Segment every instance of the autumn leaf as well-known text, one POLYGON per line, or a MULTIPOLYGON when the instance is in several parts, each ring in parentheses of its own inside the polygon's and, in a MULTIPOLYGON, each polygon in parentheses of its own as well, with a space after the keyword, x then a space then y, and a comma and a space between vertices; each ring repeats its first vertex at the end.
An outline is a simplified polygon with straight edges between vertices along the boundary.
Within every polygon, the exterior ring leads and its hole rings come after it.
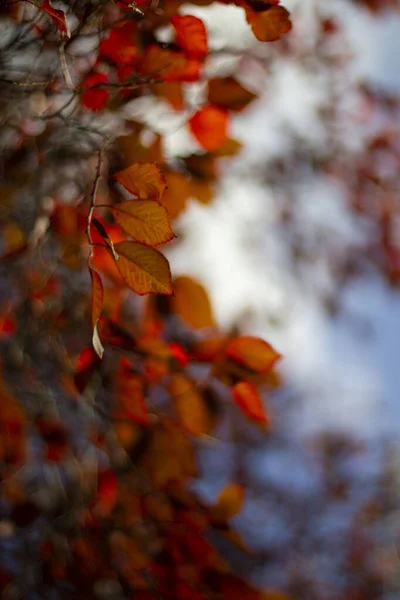
POLYGON ((138 55, 138 49, 135 43, 135 37, 137 29, 137 23, 131 19, 121 24, 114 26, 108 36, 100 42, 100 52, 103 56, 119 65, 130 65, 138 55))
POLYGON ((225 521, 230 519, 237 515, 241 510, 243 506, 245 493, 244 487, 237 483, 231 483, 222 489, 218 497, 217 501, 212 510, 214 517, 218 520, 225 521))
POLYGON ((165 294, 172 294, 173 292, 171 281, 171 276, 169 264, 166 258, 158 251, 150 247, 137 242, 126 241, 115 244, 114 249, 119 258, 116 264, 123 278, 130 288, 138 294, 141 295, 152 293, 165 294))
MULTIPOLYGON (((65 12, 61 10, 53 8, 49 0, 43 0, 43 1, 39 8, 48 14, 57 28, 60 33, 62 39, 69 38, 71 37, 67 21, 65 12)), ((36 4, 33 5, 37 6, 36 4)))
POLYGON ((82 89, 83 91, 81 99, 84 106, 88 109, 95 112, 99 111, 104 108, 107 103, 109 96, 109 89, 102 87, 102 84, 108 83, 108 77, 105 73, 93 72, 87 76, 82 85, 82 89))
POLYGON ((166 187, 165 179, 156 163, 145 163, 143 164, 137 163, 113 175, 120 185, 133 194, 144 200, 149 199, 158 200, 163 193, 166 187))
POLYGON ((254 385, 249 382, 242 381, 235 384, 232 388, 232 392, 234 400, 246 415, 252 420, 265 425, 269 423, 269 418, 265 413, 261 399, 254 385))
POLYGON ((189 433, 199 436, 209 433, 212 428, 212 422, 205 402, 199 390, 196 386, 195 382, 184 375, 178 374, 173 374, 170 379, 168 385, 168 390, 171 396, 172 402, 182 423, 189 433))
POLYGON ((177 217, 185 208, 188 199, 190 194, 189 183, 188 178, 185 174, 177 172, 166 172, 165 176, 167 184, 167 188, 159 201, 167 210, 170 218, 173 219, 177 217))
POLYGON ((283 7, 278 5, 270 6, 265 10, 260 11, 256 11, 251 8, 251 3, 245 7, 247 21, 250 25, 255 36, 259 41, 266 42, 272 42, 277 40, 283 35, 289 32, 291 29, 290 13, 283 7))
POLYGON ((228 114, 226 110, 210 105, 202 108, 193 115, 189 121, 189 126, 191 131, 197 140, 206 151, 214 151, 218 149, 226 142, 228 135, 228 114))
POLYGON ((226 356, 230 359, 258 373, 266 373, 271 370, 276 361, 280 359, 281 355, 268 343, 260 338, 249 336, 242 336, 233 340, 228 346, 226 350, 226 356))
POLYGON ((119 203, 111 209, 116 221, 131 237, 140 242, 152 246, 162 245, 175 237, 171 227, 167 212, 165 208, 157 202, 152 200, 135 200, 119 203))
POLYGON ((104 294, 102 282, 100 276, 96 270, 89 266, 89 268, 92 284, 92 316, 93 334, 92 339, 93 347, 100 358, 103 358, 104 348, 101 342, 98 330, 98 322, 100 318, 102 310, 104 294))
POLYGON ((130 363, 126 364, 122 359, 118 369, 116 380, 116 390, 117 404, 113 414, 113 419, 126 419, 131 420, 141 425, 147 426, 149 423, 149 415, 144 396, 144 379, 138 374, 134 373, 131 369, 130 363))
POLYGON ((174 279, 174 296, 172 300, 174 311, 181 316, 183 320, 195 329, 200 329, 204 327, 213 327, 215 323, 210 302, 207 293, 203 286, 191 278, 184 276, 174 279))
POLYGON ((188 58, 203 59, 208 54, 207 33, 203 22, 197 17, 189 15, 176 15, 171 19, 171 23, 175 29, 176 33, 176 41, 188 58))
POLYGON ((208 88, 208 100, 210 104, 223 108, 238 112, 244 109, 244 108, 257 96, 245 88, 233 77, 226 77, 224 78, 216 78, 209 81, 208 88))
POLYGON ((200 62, 195 59, 186 57, 183 52, 166 49, 162 49, 160 46, 152 45, 147 48, 145 55, 141 64, 141 70, 147 75, 154 79, 166 82, 194 82, 199 80, 200 74, 200 62))

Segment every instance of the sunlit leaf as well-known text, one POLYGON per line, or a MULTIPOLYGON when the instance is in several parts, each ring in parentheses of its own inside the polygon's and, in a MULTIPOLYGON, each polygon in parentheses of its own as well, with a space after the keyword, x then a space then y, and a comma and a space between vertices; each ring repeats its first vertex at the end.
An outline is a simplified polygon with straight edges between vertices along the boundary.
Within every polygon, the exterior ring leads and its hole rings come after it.
POLYGON ((176 15, 171 19, 171 23, 175 29, 176 33, 176 41, 185 53, 188 58, 202 59, 208 54, 207 33, 204 24, 199 18, 189 15, 176 15))
POLYGON ((154 163, 146 163, 142 164, 138 163, 132 165, 126 169, 117 173, 113 176, 124 188, 139 198, 144 200, 149 199, 158 200, 163 193, 166 187, 165 179, 158 166, 154 163))
POLYGON ((213 327, 215 323, 209 298, 206 291, 203 286, 191 278, 186 276, 182 276, 175 279, 173 284, 174 290, 174 295, 172 299, 174 309, 182 318, 187 323, 195 329, 199 329, 205 327, 213 327))
POLYGON ((182 423, 191 434, 198 436, 209 433, 212 428, 212 423, 207 406, 199 390, 196 386, 195 382, 184 375, 178 374, 173 374, 170 379, 168 385, 168 390, 171 396, 172 402, 177 412, 182 423))
POLYGON ((117 266, 123 278, 130 288, 138 294, 143 295, 151 293, 166 294, 171 294, 173 293, 169 263, 165 257, 158 251, 153 248, 144 245, 137 242, 127 242, 118 242, 114 247, 119 259, 117 262, 117 266))
POLYGON ((228 346, 226 350, 226 354, 228 358, 258 373, 266 373, 271 370, 273 366, 281 356, 270 344, 260 338, 249 336, 242 336, 233 340, 228 346))
POLYGON ((268 424, 269 420, 264 410, 261 398, 258 393, 255 387, 249 382, 242 381, 235 384, 232 388, 232 392, 234 400, 247 416, 251 419, 262 424, 268 424))
POLYGON ((147 245, 156 246, 170 241, 174 236, 166 209, 156 201, 150 200, 134 200, 120 203, 112 208, 113 215, 118 224, 134 239, 147 245))
POLYGON ((193 115, 189 121, 189 126, 191 131, 197 140, 205 150, 212 151, 219 149, 226 141, 228 136, 228 114, 226 110, 210 105, 202 108, 193 115))
POLYGON ((241 510, 243 506, 245 494, 245 491, 243 486, 237 483, 232 483, 223 488, 219 495, 216 503, 213 507, 213 513, 218 520, 229 520, 238 514, 241 510))

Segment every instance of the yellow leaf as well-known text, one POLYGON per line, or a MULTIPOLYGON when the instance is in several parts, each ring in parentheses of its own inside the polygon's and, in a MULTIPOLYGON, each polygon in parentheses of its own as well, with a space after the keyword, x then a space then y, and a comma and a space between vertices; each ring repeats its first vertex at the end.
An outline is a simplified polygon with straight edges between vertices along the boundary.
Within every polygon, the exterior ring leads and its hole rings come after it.
POLYGON ((152 293, 165 294, 172 294, 171 274, 168 261, 160 252, 150 247, 137 242, 124 241, 114 245, 115 251, 119 258, 116 264, 123 278, 131 289, 140 295, 152 293))
POLYGON ((173 404, 184 427, 193 435, 200 436, 209 432, 212 427, 212 420, 209 414, 207 406, 200 392, 193 381, 183 375, 177 374, 173 374, 169 380, 168 389, 172 399, 173 404))
POLYGON ((156 163, 145 163, 143 164, 137 163, 115 174, 114 177, 118 182, 121 185, 130 192, 142 199, 153 199, 158 200, 164 191, 166 187, 165 179, 156 163))
POLYGON ((213 327, 215 323, 210 302, 207 294, 204 288, 199 283, 188 277, 182 276, 174 279, 174 290, 173 305, 174 309, 189 325, 195 329, 199 329, 205 327, 213 327))
POLYGON ((243 505, 245 492, 242 485, 236 483, 232 483, 223 488, 223 489, 219 495, 217 502, 213 509, 214 514, 218 519, 227 520, 237 515, 241 510, 243 505))
POLYGON ((162 205, 155 201, 149 200, 135 200, 131 201, 126 201, 111 208, 115 219, 120 226, 132 237, 139 242, 152 246, 156 246, 167 242, 174 238, 174 234, 171 227, 167 211, 162 205))

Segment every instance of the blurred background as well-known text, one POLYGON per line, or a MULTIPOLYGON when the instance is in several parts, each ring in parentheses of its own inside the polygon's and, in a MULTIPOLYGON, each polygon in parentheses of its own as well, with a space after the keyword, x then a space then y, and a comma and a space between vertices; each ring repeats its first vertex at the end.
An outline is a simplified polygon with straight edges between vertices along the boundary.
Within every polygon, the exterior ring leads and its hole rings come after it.
MULTIPOLYGON (((238 481, 249 488, 244 511, 234 521, 255 556, 228 549, 237 574, 250 575, 256 585, 286 588, 297 600, 396 600, 400 599, 399 512, 400 354, 400 71, 400 13, 398 0, 285 0, 284 4, 292 12, 293 32, 276 44, 257 43, 239 7, 214 4, 208 7, 184 5, 181 11, 199 16, 207 24, 212 52, 206 65, 209 75, 234 76, 258 97, 232 118, 230 135, 243 145, 235 156, 217 161, 222 178, 210 176, 214 199, 203 204, 191 198, 173 226, 179 238, 166 249, 173 273, 193 276, 208 289, 219 325, 266 338, 283 356, 279 369, 282 384, 264 400, 272 423, 272 434, 266 437, 241 421, 236 427, 234 439, 223 435, 199 448, 204 477, 193 485, 201 496, 212 501, 225 482, 238 481)), ((153 96, 141 96, 124 104, 121 118, 114 113, 92 122, 103 132, 118 130, 125 118, 141 122, 163 135, 170 160, 201 150, 185 125, 187 116, 174 111, 167 102, 153 96)), ((192 106, 202 103, 206 87, 198 82, 187 90, 192 106)), ((60 196, 67 204, 77 191, 66 184, 60 196)), ((169 30, 159 31, 160 39, 168 40, 169 30)), ((73 165, 71 182, 80 166, 73 165)), ((4 543, 9 552, 15 539, 4 543)))

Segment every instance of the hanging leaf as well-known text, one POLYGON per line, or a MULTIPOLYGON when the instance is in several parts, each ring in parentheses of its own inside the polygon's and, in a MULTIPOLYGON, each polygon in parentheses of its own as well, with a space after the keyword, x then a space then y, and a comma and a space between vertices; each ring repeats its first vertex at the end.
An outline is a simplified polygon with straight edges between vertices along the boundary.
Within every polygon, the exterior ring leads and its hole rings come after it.
POLYGON ((158 200, 163 193, 166 187, 165 179, 156 163, 147 163, 141 164, 137 163, 132 165, 126 169, 117 173, 113 176, 118 182, 122 186, 127 190, 141 199, 149 199, 158 200))
POLYGON ((100 318, 102 310, 104 294, 102 282, 99 273, 91 267, 89 268, 92 284, 92 316, 93 334, 92 341, 94 349, 100 358, 103 358, 104 348, 101 342, 98 330, 98 322, 100 318))
MULTIPOLYGON (((53 8, 49 0, 43 0, 43 1, 39 8, 48 14, 57 28, 60 33, 62 39, 69 38, 71 37, 67 21, 65 12, 61 10, 53 8)), ((36 4, 33 5, 37 6, 36 4)))
POLYGON ((241 510, 243 506, 245 493, 244 487, 237 483, 232 483, 223 488, 219 495, 216 503, 213 508, 213 513, 216 519, 219 520, 225 521, 230 519, 237 515, 241 510))
POLYGON ((123 278, 130 288, 138 294, 143 295, 151 293, 166 294, 172 294, 173 292, 171 281, 171 276, 169 264, 166 258, 158 251, 150 247, 137 242, 126 241, 115 244, 114 249, 119 258, 116 264, 123 278))
POLYGON ((176 41, 188 58, 197 59, 202 59, 206 57, 208 53, 207 34, 203 21, 195 16, 187 15, 176 15, 171 19, 171 23, 175 29, 176 33, 176 41))
POLYGON ((228 358, 258 373, 266 373, 271 370, 276 361, 280 359, 281 355, 268 343, 260 338, 249 336, 242 336, 233 340, 226 349, 226 354, 228 358))
POLYGON ((196 329, 200 329, 204 327, 213 327, 215 323, 210 302, 207 294, 203 286, 189 277, 183 276, 174 279, 174 296, 172 300, 174 309, 189 325, 196 329))
POLYGON ((228 114, 226 110, 210 105, 196 112, 189 121, 190 130, 204 149, 210 151, 214 151, 220 148, 226 142, 228 135, 228 114))
POLYGON ((180 374, 173 374, 170 379, 168 385, 168 389, 174 406, 184 427, 193 435, 200 436, 208 433, 212 428, 212 420, 205 402, 200 392, 193 381, 187 377, 180 374))
POLYGON ((171 227, 167 211, 164 207, 157 202, 152 200, 134 200, 120 203, 112 208, 113 215, 118 224, 132 237, 139 242, 152 246, 156 246, 167 242, 175 237, 171 227))
POLYGON ((265 425, 269 423, 269 418, 265 413, 261 399, 254 385, 248 382, 242 381, 235 384, 232 388, 232 392, 234 400, 246 415, 250 419, 265 425))

